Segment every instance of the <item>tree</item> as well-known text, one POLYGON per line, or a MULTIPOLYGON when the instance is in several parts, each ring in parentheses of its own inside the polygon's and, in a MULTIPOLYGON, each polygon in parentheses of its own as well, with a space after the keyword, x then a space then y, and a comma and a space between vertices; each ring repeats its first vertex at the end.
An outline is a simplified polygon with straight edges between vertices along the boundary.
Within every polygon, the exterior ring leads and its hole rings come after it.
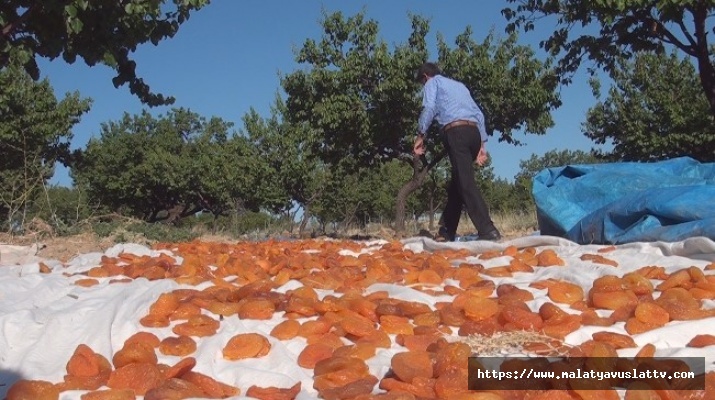
POLYGON ((559 63, 559 70, 568 82, 568 73, 575 72, 586 56, 608 72, 616 68, 619 59, 628 59, 638 52, 646 51, 662 53, 668 47, 673 47, 694 58, 698 68, 701 87, 708 101, 710 113, 715 115, 715 68, 711 56, 712 49, 707 38, 715 5, 712 1, 696 0, 653 1, 647 0, 611 1, 603 0, 507 0, 518 5, 514 8, 506 8, 501 11, 509 22, 506 30, 511 31, 522 28, 526 31, 533 30, 538 20, 547 17, 555 17, 557 27, 549 37, 541 42, 541 46, 553 55, 562 54, 559 63), (583 28, 573 35, 577 25, 583 28), (591 31, 591 27, 598 28, 598 33, 591 31))
POLYGON ((0 217, 11 224, 18 221, 22 223, 22 214, 26 207, 35 197, 38 191, 53 175, 55 162, 68 163, 70 141, 73 137, 71 129, 90 108, 90 100, 81 98, 78 92, 68 94, 61 100, 57 99, 47 79, 37 82, 33 81, 19 65, 12 64, 0 70, 0 151, 0 217))
POLYGON ((588 111, 587 120, 583 127, 584 134, 599 144, 612 142, 614 147, 608 158, 629 161, 653 161, 682 156, 690 156, 702 162, 715 162, 715 122, 709 112, 709 104, 699 85, 697 73, 690 60, 680 59, 674 51, 671 55, 640 53, 632 60, 621 60, 611 75, 613 82, 606 100, 598 103, 588 111))
POLYGON ((603 162, 595 153, 578 150, 573 150, 565 149, 561 150, 553 149, 540 156, 533 153, 529 159, 520 161, 520 170, 515 177, 515 182, 514 197, 518 203, 520 208, 525 210, 534 208, 534 202, 532 194, 533 179, 538 173, 547 168, 569 165, 584 164, 591 164, 603 162))
POLYGON ((130 91, 146 104, 153 106, 173 103, 173 98, 150 92, 150 87, 135 73, 136 63, 129 57, 139 44, 150 42, 156 45, 162 40, 173 37, 192 12, 208 4, 210 0, 122 0, 4 0, 0 6, 0 70, 8 65, 12 56, 19 59, 30 76, 37 80, 40 74, 36 59, 40 57, 52 60, 61 57, 68 63, 73 64, 79 56, 88 65, 104 64, 118 72, 113 81, 116 88, 128 83, 130 91))
MULTIPOLYGON (((297 205, 296 210, 302 210, 302 220, 299 226, 299 234, 303 233, 312 215, 312 206, 322 193, 329 171, 326 169, 315 151, 316 136, 307 124, 293 123, 286 120, 286 105, 280 97, 276 96, 274 104, 271 108, 271 116, 267 119, 261 118, 255 110, 251 109, 244 117, 244 129, 248 138, 257 149, 259 157, 267 163, 273 173, 273 177, 264 184, 271 184, 276 193, 280 193, 288 199, 285 203, 284 212, 291 209, 292 205, 297 205)), ((294 220, 294 215, 290 215, 290 219, 294 220)))
MULTIPOLYGON (((314 144, 314 150, 329 167, 340 162, 344 168, 356 170, 396 159, 406 161, 413 171, 412 177, 397 193, 395 228, 402 231, 407 197, 421 186, 429 172, 445 155, 440 151, 432 152, 425 158, 412 157, 412 148, 420 106, 419 86, 414 82, 414 71, 427 59, 426 36, 429 30, 428 20, 418 16, 410 16, 412 31, 406 43, 398 45, 391 51, 386 43, 378 37, 378 24, 374 21, 365 19, 362 13, 346 18, 339 12, 324 16, 322 24, 324 32, 319 41, 308 39, 297 54, 297 61, 309 67, 284 76, 282 85, 287 94, 287 115, 290 122, 306 124, 317 133, 319 139, 314 144)), ((515 45, 515 38, 494 45, 490 37, 483 44, 476 44, 471 38, 471 31, 467 29, 457 40, 457 48, 453 51, 442 45, 440 51, 440 59, 451 73, 460 73, 463 78, 471 78, 472 90, 485 98, 500 97, 500 101, 490 113, 490 125, 499 129, 503 140, 511 140, 512 131, 523 128, 526 132, 543 133, 552 122, 549 116, 542 116, 560 104, 555 88, 558 83, 546 64, 536 61, 528 49, 515 45)), ((440 149, 436 144, 439 134, 432 128, 427 147, 440 149)))
POLYGON ((164 115, 155 117, 145 111, 140 115, 131 116, 126 113, 120 121, 103 123, 100 137, 89 141, 86 149, 77 155, 78 161, 71 173, 80 184, 87 185, 90 199, 118 212, 125 210, 127 214, 152 222, 164 220, 173 221, 205 210, 219 216, 229 211, 244 210, 258 211, 269 204, 263 183, 267 181, 265 164, 249 141, 243 136, 228 134, 232 124, 215 117, 208 120, 186 109, 175 109, 164 115))

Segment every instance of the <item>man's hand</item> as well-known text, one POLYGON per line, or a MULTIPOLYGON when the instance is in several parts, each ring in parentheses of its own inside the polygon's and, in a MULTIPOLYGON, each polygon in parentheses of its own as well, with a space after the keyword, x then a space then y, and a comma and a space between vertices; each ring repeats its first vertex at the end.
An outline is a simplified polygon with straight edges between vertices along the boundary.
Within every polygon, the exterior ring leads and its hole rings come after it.
POLYGON ((415 140, 414 146, 413 149, 415 155, 419 156, 423 155, 425 151, 424 142, 424 135, 420 134, 419 134, 415 140))
POLYGON ((487 162, 488 158, 488 154, 485 148, 484 143, 480 149, 475 161, 479 166, 482 166, 487 162))

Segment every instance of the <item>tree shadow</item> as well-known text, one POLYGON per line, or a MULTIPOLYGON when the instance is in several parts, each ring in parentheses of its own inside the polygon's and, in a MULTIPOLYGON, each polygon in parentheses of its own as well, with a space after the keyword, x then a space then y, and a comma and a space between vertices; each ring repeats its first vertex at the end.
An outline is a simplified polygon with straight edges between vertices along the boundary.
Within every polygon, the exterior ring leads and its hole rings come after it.
POLYGON ((12 385, 24 378, 17 372, 8 370, 0 369, 0 399, 6 399, 7 393, 12 385))

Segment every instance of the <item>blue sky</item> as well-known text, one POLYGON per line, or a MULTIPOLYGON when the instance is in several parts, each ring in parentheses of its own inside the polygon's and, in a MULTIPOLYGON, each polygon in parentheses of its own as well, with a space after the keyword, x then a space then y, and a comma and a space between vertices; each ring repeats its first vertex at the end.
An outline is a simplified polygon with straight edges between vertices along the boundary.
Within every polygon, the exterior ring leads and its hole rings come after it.
MULTIPOLYGON (((434 49, 437 32, 442 33, 449 44, 468 25, 472 26, 475 39, 479 42, 493 28, 497 34, 503 34, 506 21, 499 11, 509 4, 504 0, 467 1, 463 0, 358 0, 213 0, 211 4, 193 15, 180 29, 176 36, 155 46, 148 44, 139 47, 133 57, 137 62, 137 73, 156 91, 176 97, 176 103, 171 106, 150 109, 153 114, 164 113, 172 107, 185 107, 205 117, 218 116, 241 127, 243 115, 252 107, 266 117, 276 93, 280 91, 279 76, 299 68, 294 59, 294 51, 308 38, 319 39, 321 32, 319 21, 323 12, 341 11, 347 16, 362 11, 379 23, 381 37, 389 44, 405 43, 411 30, 408 13, 419 14, 430 19, 431 59, 437 58, 434 49)), ((123 86, 115 89, 111 81, 115 71, 103 66, 88 67, 80 60, 71 66, 58 59, 53 61, 39 59, 42 76, 49 79, 58 97, 76 90, 84 97, 93 98, 92 108, 74 128, 73 148, 83 148, 91 137, 99 135, 101 123, 120 119, 124 112, 136 114, 147 108, 123 86)), ((581 133, 580 125, 585 119, 586 112, 595 102, 587 82, 588 76, 582 71, 576 77, 573 84, 561 89, 563 106, 554 112, 555 126, 542 136, 515 134, 526 145, 519 147, 491 140, 488 147, 496 175, 511 180, 519 170, 519 161, 555 149, 588 150, 595 145, 581 133)), ((536 45, 552 27, 539 26, 536 32, 521 34, 520 43, 534 46, 540 56, 544 54, 536 45)), ((72 185, 66 169, 59 167, 52 182, 61 185, 72 185)))

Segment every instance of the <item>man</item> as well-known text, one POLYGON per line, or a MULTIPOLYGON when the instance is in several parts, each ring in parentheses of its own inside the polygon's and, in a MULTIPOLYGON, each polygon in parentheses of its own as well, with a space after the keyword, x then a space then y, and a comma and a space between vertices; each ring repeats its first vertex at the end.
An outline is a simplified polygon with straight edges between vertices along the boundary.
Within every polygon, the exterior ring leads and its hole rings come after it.
POLYGON ((414 78, 424 86, 423 97, 423 109, 419 117, 418 126, 419 131, 413 149, 416 155, 424 154, 424 138, 432 121, 436 119, 441 128, 444 143, 451 165, 451 179, 447 192, 447 201, 442 215, 443 225, 438 232, 438 240, 454 241, 463 206, 478 232, 478 240, 487 240, 496 241, 501 239, 501 235, 490 218, 489 211, 481 193, 475 182, 474 165, 475 160, 481 166, 486 162, 488 157, 485 147, 487 139, 483 113, 472 98, 466 86, 460 82, 442 76, 439 68, 434 63, 425 63, 418 70, 414 78))

